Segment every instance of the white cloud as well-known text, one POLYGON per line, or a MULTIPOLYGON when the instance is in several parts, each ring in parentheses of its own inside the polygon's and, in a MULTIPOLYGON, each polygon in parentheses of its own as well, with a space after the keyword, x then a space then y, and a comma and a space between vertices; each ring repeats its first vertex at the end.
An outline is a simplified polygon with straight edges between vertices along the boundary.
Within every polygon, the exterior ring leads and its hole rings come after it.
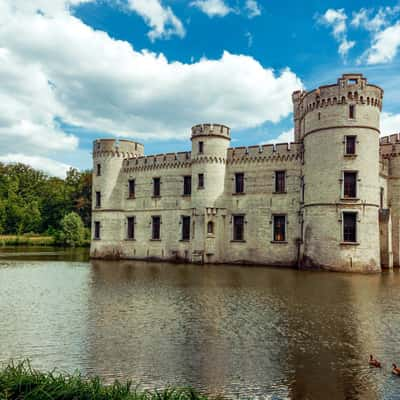
POLYGON ((246 31, 245 36, 247 39, 247 44, 249 48, 252 47, 253 43, 253 39, 254 39, 252 34, 250 33, 252 32, 247 32, 246 31))
POLYGON ((153 41, 156 39, 165 38, 169 38, 174 35, 181 37, 185 37, 185 29, 182 23, 179 19, 173 12, 171 8, 163 6, 160 0, 128 0, 128 8, 141 16, 152 29, 148 34, 149 38, 153 41))
POLYGON ((195 0, 190 3, 190 5, 199 8, 202 12, 206 14, 210 17, 223 17, 234 11, 234 10, 225 4, 224 0, 195 0))
POLYGON ((400 132, 400 114, 395 114, 384 112, 381 113, 381 118, 380 127, 381 135, 384 136, 400 132))
POLYGON ((356 43, 355 41, 349 41, 347 38, 347 16, 343 9, 328 9, 323 15, 318 17, 318 22, 324 25, 328 26, 332 28, 332 34, 336 40, 339 44, 338 53, 345 59, 350 49, 354 47, 356 43))
POLYGON ((362 28, 368 31, 372 32, 376 32, 388 26, 391 22, 394 16, 396 16, 400 11, 400 6, 393 7, 380 7, 377 12, 373 16, 375 9, 367 9, 363 8, 356 12, 353 12, 353 18, 351 22, 351 25, 356 28, 362 28))
POLYGON ((56 176, 61 178, 65 178, 67 172, 71 166, 54 160, 42 157, 34 156, 28 156, 23 154, 17 153, 13 153, 0 156, 0 162, 7 163, 21 163, 29 165, 34 168, 43 171, 48 174, 52 176, 56 176))
POLYGON ((283 132, 275 138, 271 139, 266 142, 266 144, 285 143, 289 143, 294 141, 294 131, 293 129, 289 129, 289 130, 283 132))
POLYGON ((256 0, 246 0, 246 2, 245 7, 248 13, 248 17, 251 18, 262 15, 261 14, 261 8, 257 2, 256 0))

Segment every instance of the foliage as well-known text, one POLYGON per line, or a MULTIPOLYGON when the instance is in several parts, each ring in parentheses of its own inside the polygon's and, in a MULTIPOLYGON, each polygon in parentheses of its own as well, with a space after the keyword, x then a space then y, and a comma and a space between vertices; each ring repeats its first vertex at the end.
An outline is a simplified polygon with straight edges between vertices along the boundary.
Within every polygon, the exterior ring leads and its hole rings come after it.
POLYGON ((77 213, 82 220, 86 228, 90 227, 91 219, 91 182, 92 178, 91 171, 80 171, 70 168, 65 179, 50 177, 42 172, 23 164, 0 164, 0 234, 15 235, 22 235, 29 232, 38 233, 46 233, 52 235, 61 229, 61 222, 66 215, 72 212, 77 213))
POLYGON ((57 241, 62 243, 68 246, 74 247, 82 245, 85 239, 85 228, 82 221, 81 217, 77 213, 71 212, 65 216, 61 222, 61 230, 58 235, 57 241))
POLYGON ((122 383, 116 381, 111 385, 103 385, 100 379, 97 377, 86 380, 79 374, 70 375, 53 372, 47 373, 42 373, 33 369, 27 361, 17 364, 11 363, 0 371, 0 398, 5 400, 18 399, 22 399, 41 400, 45 399, 60 400, 72 399, 89 400, 207 400, 206 396, 199 394, 192 389, 188 388, 169 388, 162 390, 140 392, 132 386, 132 382, 122 383))

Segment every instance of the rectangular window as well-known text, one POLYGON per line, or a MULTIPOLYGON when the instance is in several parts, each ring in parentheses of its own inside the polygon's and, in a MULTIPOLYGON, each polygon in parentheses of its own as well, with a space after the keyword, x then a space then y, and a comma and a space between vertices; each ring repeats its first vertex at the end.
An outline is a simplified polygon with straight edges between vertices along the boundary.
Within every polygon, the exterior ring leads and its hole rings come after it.
POLYGON ((96 172, 97 176, 101 176, 101 164, 97 164, 96 168, 96 172))
POLYGON ((356 136, 346 136, 345 139, 345 154, 348 155, 352 155, 356 154, 356 136))
POLYGON ((132 179, 128 181, 128 197, 131 198, 135 198, 135 179, 132 179))
POLYGON ((155 240, 160 240, 160 233, 161 217, 159 216, 153 216, 152 219, 152 239, 155 240))
POLYGON ((95 201, 96 208, 102 207, 101 206, 101 192, 97 191, 96 192, 96 203, 95 201))
POLYGON ((275 171, 275 192, 278 193, 284 193, 286 190, 285 179, 286 181, 286 171, 275 171))
POLYGON ((273 240, 277 242, 286 241, 286 216, 284 215, 274 215, 273 218, 273 240))
POLYGON ((160 179, 158 176, 157 178, 153 178, 153 196, 156 197, 160 197, 160 179))
POLYGON ((343 175, 343 194, 344 198, 356 198, 357 196, 357 172, 344 172, 343 175))
POLYGON ((186 195, 191 195, 191 176, 184 176, 184 181, 183 194, 186 195))
POLYGON ((350 104, 349 107, 349 119, 355 119, 355 106, 354 104, 350 104))
POLYGON ((352 212, 343 212, 343 241, 346 242, 356 242, 357 237, 356 236, 357 214, 358 213, 352 212))
POLYGON ((384 203, 384 189, 382 186, 380 189, 380 208, 383 209, 384 203))
POLYGON ((204 148, 204 142, 200 141, 198 144, 198 152, 199 154, 203 154, 204 148))
POLYGON ((234 215, 233 218, 233 240, 238 241, 243 241, 244 239, 244 216, 242 215, 234 215))
POLYGON ((190 216, 182 216, 182 240, 190 240, 190 230, 191 220, 190 216))
POLYGON ((134 239, 135 235, 135 217, 128 217, 127 220, 127 239, 134 239))
POLYGON ((202 174, 198 174, 198 188, 204 188, 204 174, 200 173, 202 174))
POLYGON ((244 193, 244 173, 235 173, 235 193, 244 193))
POLYGON ((301 179, 301 202, 304 203, 305 197, 305 183, 304 176, 302 176, 301 179))
POLYGON ((100 239, 100 223, 99 221, 95 221, 94 224, 94 239, 100 239))

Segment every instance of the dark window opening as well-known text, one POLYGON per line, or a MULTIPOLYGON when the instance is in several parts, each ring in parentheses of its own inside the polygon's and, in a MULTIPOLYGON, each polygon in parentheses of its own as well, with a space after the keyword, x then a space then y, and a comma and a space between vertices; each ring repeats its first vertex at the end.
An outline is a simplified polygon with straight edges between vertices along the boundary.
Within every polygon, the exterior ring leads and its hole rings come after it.
POLYGON ((238 193, 244 193, 244 173, 236 173, 235 176, 235 192, 238 193))
POLYGON ((285 184, 286 172, 284 171, 275 171, 275 192, 278 193, 284 193, 286 189, 285 184))
POLYGON ((199 154, 203 154, 204 148, 204 142, 200 141, 198 144, 198 152, 199 154))
POLYGON ((351 104, 350 106, 349 104, 349 118, 351 119, 355 119, 355 105, 351 104))
POLYGON ((101 176, 101 164, 97 164, 97 168, 96 172, 97 176, 101 176))
POLYGON ((94 224, 94 239, 100 239, 100 223, 99 221, 95 221, 94 224))
POLYGON ((346 242, 356 242, 356 222, 357 214, 353 212, 344 212, 343 215, 343 240, 346 242))
POLYGON ((127 220, 127 238, 130 239, 134 239, 135 233, 135 218, 133 217, 128 217, 127 220))
POLYGON ((214 232, 214 223, 211 221, 209 221, 207 225, 207 233, 209 234, 213 234, 214 232))
POLYGON ((186 195, 191 195, 191 176, 184 176, 184 183, 183 194, 186 195))
POLYGON ((191 220, 190 216, 182 216, 182 240, 190 240, 190 232, 191 220))
POLYGON ((304 203, 305 197, 305 185, 304 176, 302 176, 301 179, 301 202, 304 203))
POLYGON ((322 113, 318 112, 318 120, 322 119, 321 118, 321 114, 322 113))
POLYGON ((198 188, 204 188, 204 174, 200 173, 202 174, 198 174, 198 188))
POLYGON ((343 187, 343 192, 344 198, 356 198, 357 194, 357 189, 356 191, 357 183, 357 173, 355 172, 344 172, 343 187))
POLYGON ((352 85, 357 84, 357 79, 348 79, 348 85, 352 85))
POLYGON ((152 219, 152 239, 155 240, 160 240, 160 231, 161 217, 159 216, 153 216, 152 219))
POLYGON ((95 203, 97 208, 101 207, 101 192, 96 191, 96 203, 95 203))
POLYGON ((155 197, 159 197, 160 195, 160 179, 158 176, 157 178, 153 178, 153 196, 155 197))
POLYGON ((233 216, 233 240, 238 241, 243 241, 244 239, 244 216, 242 215, 237 215, 233 216))
POLYGON ((273 218, 273 240, 277 242, 286 240, 286 216, 284 215, 275 215, 273 218))
POLYGON ((357 154, 356 153, 356 136, 346 136, 345 140, 346 150, 346 154, 351 155, 357 154))
POLYGON ((383 209, 384 203, 384 188, 381 187, 380 190, 380 208, 383 209))
POLYGON ((135 181, 136 180, 132 179, 128 181, 128 188, 129 194, 129 198, 134 198, 135 196, 135 181))

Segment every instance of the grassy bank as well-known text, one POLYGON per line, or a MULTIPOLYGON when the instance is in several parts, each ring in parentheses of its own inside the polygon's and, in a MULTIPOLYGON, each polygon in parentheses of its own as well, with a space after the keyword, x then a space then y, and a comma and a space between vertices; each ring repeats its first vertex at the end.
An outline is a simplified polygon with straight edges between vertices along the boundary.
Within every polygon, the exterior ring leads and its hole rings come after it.
POLYGON ((116 381, 111 385, 103 385, 99 378, 94 378, 87 380, 81 377, 79 374, 71 375, 56 373, 42 373, 31 368, 29 361, 17 364, 12 363, 0 370, 0 399, 4 400, 19 399, 41 400, 45 399, 54 400, 153 400, 207 400, 207 397, 199 394, 191 389, 183 389, 171 388, 160 391, 139 391, 132 387, 131 382, 123 383, 116 381))
MULTIPOLYGON (((56 242, 55 238, 51 236, 37 235, 0 235, 0 246, 20 246, 18 245, 25 246, 62 246, 56 242)), ((86 239, 81 247, 90 247, 90 241, 86 239)))

